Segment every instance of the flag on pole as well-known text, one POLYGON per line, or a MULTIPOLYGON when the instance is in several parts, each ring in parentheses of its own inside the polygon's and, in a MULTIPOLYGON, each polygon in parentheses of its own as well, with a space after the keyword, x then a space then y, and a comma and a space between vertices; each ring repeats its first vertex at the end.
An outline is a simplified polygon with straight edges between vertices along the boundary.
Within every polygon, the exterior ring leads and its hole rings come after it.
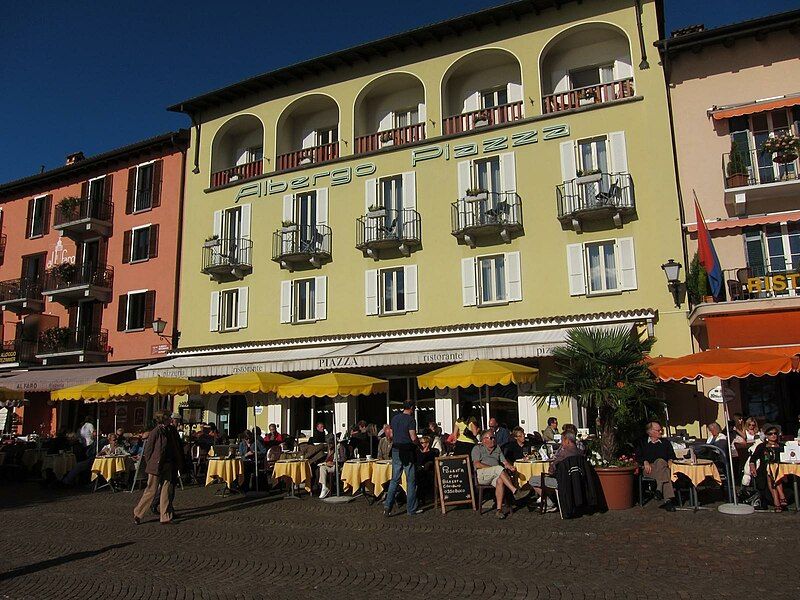
POLYGON ((703 267, 707 274, 712 294, 715 299, 722 299, 723 291, 723 275, 719 259, 714 247, 709 230, 708 230, 700 207, 695 194, 695 202, 698 242, 698 256, 700 265, 703 267))

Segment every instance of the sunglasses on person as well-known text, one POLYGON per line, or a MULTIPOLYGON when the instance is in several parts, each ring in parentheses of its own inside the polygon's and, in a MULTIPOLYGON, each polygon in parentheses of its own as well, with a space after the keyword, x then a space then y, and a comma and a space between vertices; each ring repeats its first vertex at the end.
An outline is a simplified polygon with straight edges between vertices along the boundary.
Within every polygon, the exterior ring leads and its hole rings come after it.
POLYGON ((774 430, 770 430, 772 431, 767 431, 766 434, 767 436, 771 436, 773 435, 777 436, 778 434, 778 432, 774 430))
POLYGON ((495 436, 485 436, 484 439, 493 440, 497 439, 496 438, 495 436))

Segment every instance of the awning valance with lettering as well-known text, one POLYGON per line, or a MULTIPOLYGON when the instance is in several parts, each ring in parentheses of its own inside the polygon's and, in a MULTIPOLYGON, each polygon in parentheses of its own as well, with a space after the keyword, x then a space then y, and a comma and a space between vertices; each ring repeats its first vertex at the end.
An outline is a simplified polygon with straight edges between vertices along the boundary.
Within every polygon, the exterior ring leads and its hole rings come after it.
POLYGON ((31 393, 40 392, 47 392, 77 385, 94 382, 116 375, 121 376, 114 379, 113 383, 133 378, 136 365, 112 365, 88 367, 83 366, 52 369, 34 369, 27 371, 16 371, 6 377, 0 377, 0 386, 31 393), (124 373, 129 371, 129 378, 123 377, 124 373))

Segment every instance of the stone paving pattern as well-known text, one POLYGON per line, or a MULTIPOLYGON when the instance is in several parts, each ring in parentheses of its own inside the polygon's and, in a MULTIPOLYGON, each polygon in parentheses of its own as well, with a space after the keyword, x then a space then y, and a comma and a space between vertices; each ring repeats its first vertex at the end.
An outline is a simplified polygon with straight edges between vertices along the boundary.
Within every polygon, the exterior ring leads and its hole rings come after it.
POLYGON ((214 496, 214 488, 189 487, 176 493, 177 524, 164 527, 154 520, 133 526, 131 512, 139 493, 45 491, 35 484, 0 484, 0 599, 123 599, 323 598, 491 598, 495 599, 694 598, 799 598, 800 515, 792 513, 731 517, 712 511, 665 513, 652 503, 645 507, 562 522, 557 514, 540 515, 523 510, 502 521, 461 508, 444 516, 432 510, 413 518, 402 513, 385 520, 378 505, 370 506, 362 499, 343 505, 328 505, 316 499, 287 500, 277 495, 264 498, 214 496))

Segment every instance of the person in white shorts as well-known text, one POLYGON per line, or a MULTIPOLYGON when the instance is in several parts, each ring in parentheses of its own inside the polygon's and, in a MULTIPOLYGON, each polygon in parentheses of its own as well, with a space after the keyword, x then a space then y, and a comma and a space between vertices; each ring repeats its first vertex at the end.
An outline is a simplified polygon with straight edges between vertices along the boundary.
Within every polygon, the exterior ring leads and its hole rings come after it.
POLYGON ((503 507, 503 501, 506 488, 513 493, 514 499, 518 501, 524 498, 530 493, 530 489, 521 489, 516 487, 509 476, 508 472, 514 473, 516 469, 512 464, 508 462, 500 449, 496 444, 495 434, 490 430, 486 430, 481 437, 481 443, 475 445, 471 452, 471 458, 476 471, 476 477, 479 485, 491 485, 495 487, 497 511, 497 518, 502 519, 506 517, 503 507))

